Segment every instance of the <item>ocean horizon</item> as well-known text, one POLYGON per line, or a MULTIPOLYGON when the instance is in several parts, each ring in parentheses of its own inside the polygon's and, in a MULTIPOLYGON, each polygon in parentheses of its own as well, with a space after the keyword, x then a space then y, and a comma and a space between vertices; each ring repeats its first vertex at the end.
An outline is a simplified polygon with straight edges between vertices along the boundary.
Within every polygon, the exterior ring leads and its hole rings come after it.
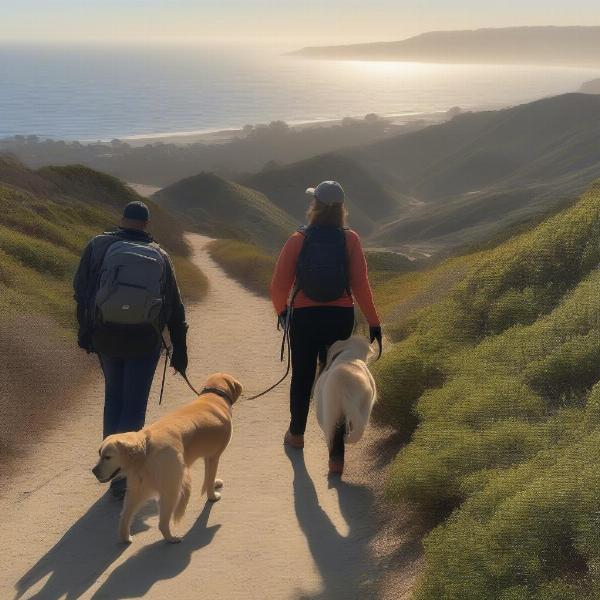
POLYGON ((0 138, 24 135, 83 141, 166 137, 172 135, 188 135, 238 129, 247 125, 282 120, 292 125, 336 120, 346 117, 362 118, 369 113, 390 116, 430 114, 444 112, 455 106, 468 110, 490 109, 522 103, 557 94, 577 91, 583 82, 600 76, 599 69, 517 65, 460 65, 367 61, 310 60, 285 55, 287 48, 212 45, 167 45, 47 44, 1 43, 0 48, 0 138))

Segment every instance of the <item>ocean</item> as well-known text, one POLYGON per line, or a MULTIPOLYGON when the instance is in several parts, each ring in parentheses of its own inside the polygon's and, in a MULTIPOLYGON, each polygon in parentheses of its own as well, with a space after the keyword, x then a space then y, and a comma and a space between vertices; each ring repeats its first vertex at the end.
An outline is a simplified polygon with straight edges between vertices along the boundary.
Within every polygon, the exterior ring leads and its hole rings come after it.
POLYGON ((188 132, 207 132, 282 119, 291 124, 363 116, 368 113, 394 116, 445 111, 454 106, 475 110, 516 104, 551 95, 578 90, 584 81, 600 76, 599 70, 532 66, 450 65, 385 62, 315 60, 284 56, 285 48, 212 45, 75 45, 57 44, 35 45, 2 43, 0 47, 0 138, 21 134, 69 140, 98 140, 188 132))

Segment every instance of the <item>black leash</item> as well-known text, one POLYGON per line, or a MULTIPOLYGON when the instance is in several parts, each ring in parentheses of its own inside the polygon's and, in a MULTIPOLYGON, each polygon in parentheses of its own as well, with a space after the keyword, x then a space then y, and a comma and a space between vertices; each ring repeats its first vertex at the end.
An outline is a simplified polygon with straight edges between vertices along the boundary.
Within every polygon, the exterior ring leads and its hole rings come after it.
MULTIPOLYGON (((163 346, 165 350, 165 360, 162 379, 160 395, 159 400, 159 405, 161 405, 163 397, 168 362, 171 356, 171 350, 169 346, 165 343, 164 337, 161 332, 161 338, 163 346)), ((182 377, 192 392, 197 396, 201 395, 194 387, 189 380, 186 374, 178 372, 182 377)))
POLYGON ((196 396, 200 396, 202 394, 196 390, 189 380, 186 374, 184 374, 180 373, 180 374, 190 389, 196 396))
MULTIPOLYGON (((280 362, 284 362, 287 346, 287 364, 285 373, 278 381, 263 391, 250 397, 243 397, 239 401, 248 401, 260 398, 271 392, 284 382, 288 377, 291 371, 290 325, 293 311, 291 306, 287 312, 285 320, 283 324, 283 334, 280 353, 280 362)), ((162 403, 163 393, 168 360, 170 356, 170 349, 162 338, 163 344, 165 348, 165 360, 159 405, 162 403)), ((186 374, 179 373, 182 377, 190 389, 197 397, 202 394, 197 391, 189 380, 186 374)), ((382 346, 378 339, 379 345, 379 354, 376 360, 379 360, 382 354, 382 346)), ((281 324, 278 320, 278 329, 281 324)))
POLYGON ((280 354, 280 362, 284 362, 285 351, 287 345, 287 367, 283 376, 274 384, 260 393, 249 397, 244 397, 243 400, 246 401, 254 400, 264 396, 275 389, 285 381, 289 375, 291 370, 291 360, 290 337, 290 332, 289 334, 291 316, 293 309, 289 307, 283 328, 283 335, 280 354))
POLYGON ((159 401, 159 405, 163 404, 162 403, 163 396, 165 384, 166 373, 167 369, 167 365, 170 353, 169 349, 166 345, 163 338, 163 343, 165 346, 165 361, 164 365, 163 372, 161 387, 159 401))

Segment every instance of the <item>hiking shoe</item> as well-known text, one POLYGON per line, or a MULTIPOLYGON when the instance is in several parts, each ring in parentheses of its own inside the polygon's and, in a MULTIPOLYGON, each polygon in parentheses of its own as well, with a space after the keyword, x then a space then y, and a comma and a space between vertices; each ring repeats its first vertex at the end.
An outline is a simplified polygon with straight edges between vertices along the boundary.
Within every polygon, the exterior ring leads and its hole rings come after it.
POLYGON ((293 434, 288 430, 284 437, 284 444, 293 448, 300 449, 304 448, 304 435, 297 435, 293 434))
POLYGON ((338 475, 342 476, 344 468, 344 459, 329 459, 329 476, 338 475))

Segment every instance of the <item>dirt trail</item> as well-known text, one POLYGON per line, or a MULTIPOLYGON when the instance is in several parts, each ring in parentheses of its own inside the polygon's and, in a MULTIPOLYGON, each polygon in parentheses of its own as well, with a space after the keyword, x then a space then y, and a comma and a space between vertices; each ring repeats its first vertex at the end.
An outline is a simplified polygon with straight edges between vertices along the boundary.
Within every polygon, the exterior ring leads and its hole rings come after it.
MULTIPOLYGON (((0 500, 2 539, 0 597, 48 600, 87 598, 138 598, 195 600, 217 596, 226 600, 361 599, 378 598, 377 581, 385 568, 380 561, 376 568, 372 553, 376 525, 373 509, 373 490, 353 478, 352 467, 344 482, 328 485, 326 448, 312 416, 304 452, 285 453, 281 440, 288 420, 286 386, 260 400, 234 406, 234 439, 221 461, 220 475, 225 481, 222 501, 210 506, 200 494, 202 465, 193 467, 193 494, 186 517, 176 530, 184 535, 184 542, 175 546, 164 543, 157 528, 156 504, 150 503, 134 524, 134 543, 126 548, 115 542, 119 505, 104 494, 106 488, 96 482, 89 470, 94 464, 101 433, 102 388, 99 381, 83 394, 71 415, 30 453, 13 477, 3 484, 0 500)), ((280 341, 269 304, 226 277, 205 252, 206 237, 192 235, 194 258, 212 284, 207 299, 189 310, 190 378, 200 387, 208 374, 220 370, 234 373, 252 394, 278 378, 283 370, 277 359, 280 341)), ((162 408, 156 404, 160 381, 157 375, 149 404, 149 422, 193 397, 179 378, 169 376, 162 408)), ((349 450, 349 461, 361 453, 360 446, 349 450)))

